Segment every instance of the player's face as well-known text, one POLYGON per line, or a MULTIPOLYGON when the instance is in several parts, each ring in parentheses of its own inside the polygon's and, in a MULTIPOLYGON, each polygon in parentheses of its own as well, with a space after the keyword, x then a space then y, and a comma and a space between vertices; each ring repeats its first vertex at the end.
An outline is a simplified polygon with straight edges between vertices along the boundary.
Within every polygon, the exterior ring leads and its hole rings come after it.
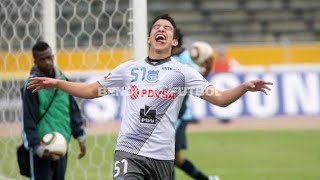
POLYGON ((53 64, 54 57, 50 48, 46 49, 48 50, 42 51, 35 51, 33 55, 34 55, 35 62, 36 66, 40 69, 38 70, 42 71, 45 75, 50 76, 52 74, 54 67, 54 62, 53 64))
POLYGON ((178 44, 177 39, 174 39, 174 33, 175 29, 174 28, 170 22, 164 19, 160 19, 154 23, 151 30, 150 35, 148 39, 148 44, 149 44, 151 48, 155 49, 155 51, 171 50, 172 46, 176 46, 178 44))

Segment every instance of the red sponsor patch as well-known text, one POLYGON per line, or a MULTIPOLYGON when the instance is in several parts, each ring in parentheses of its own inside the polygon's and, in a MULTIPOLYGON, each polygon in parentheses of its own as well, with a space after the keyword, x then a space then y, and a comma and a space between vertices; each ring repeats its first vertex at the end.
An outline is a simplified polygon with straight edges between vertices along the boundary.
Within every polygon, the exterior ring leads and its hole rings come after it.
POLYGON ((175 95, 174 91, 167 92, 169 91, 165 90, 161 90, 163 89, 158 90, 152 89, 141 89, 141 92, 136 85, 132 85, 129 90, 130 98, 134 100, 135 98, 136 100, 139 96, 142 97, 153 97, 167 99, 175 99, 176 95, 175 95))
POLYGON ((133 99, 133 100, 138 98, 139 94, 139 90, 136 85, 132 85, 129 90, 130 98, 133 99))

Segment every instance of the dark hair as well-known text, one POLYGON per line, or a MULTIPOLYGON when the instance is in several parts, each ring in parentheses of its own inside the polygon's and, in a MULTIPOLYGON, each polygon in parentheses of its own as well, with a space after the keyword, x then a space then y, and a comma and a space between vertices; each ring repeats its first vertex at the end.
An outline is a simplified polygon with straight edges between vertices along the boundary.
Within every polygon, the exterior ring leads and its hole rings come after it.
POLYGON ((157 21, 161 19, 163 19, 169 21, 172 25, 174 29, 174 38, 176 38, 176 24, 172 17, 168 14, 161 14, 163 15, 156 16, 153 20, 149 28, 149 36, 151 32, 153 26, 156 22, 157 21))
POLYGON ((182 47, 183 43, 183 36, 184 36, 179 28, 177 28, 176 31, 175 35, 176 34, 177 41, 178 39, 178 43, 177 47, 182 47))
POLYGON ((33 54, 35 51, 44 51, 48 49, 49 48, 51 47, 48 45, 49 44, 43 41, 39 41, 33 46, 32 51, 33 54))

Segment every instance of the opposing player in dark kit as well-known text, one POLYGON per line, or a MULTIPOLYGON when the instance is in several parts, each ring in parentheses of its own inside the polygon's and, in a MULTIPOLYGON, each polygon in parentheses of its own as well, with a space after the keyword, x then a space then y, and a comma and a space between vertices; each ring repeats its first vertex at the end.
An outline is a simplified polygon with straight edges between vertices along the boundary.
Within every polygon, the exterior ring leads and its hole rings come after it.
MULTIPOLYGON (((187 138, 186 129, 189 123, 194 121, 192 113, 192 109, 190 104, 188 100, 189 95, 186 95, 182 103, 181 109, 180 109, 177 121, 176 120, 175 151, 175 160, 174 162, 176 167, 177 167, 188 175, 194 179, 199 180, 219 180, 219 176, 207 176, 190 161, 190 159, 183 157, 181 151, 187 149, 187 138)), ((206 59, 200 66, 194 63, 188 50, 183 47, 183 35, 180 29, 176 29, 176 37, 178 41, 178 45, 173 48, 172 53, 172 57, 176 60, 183 64, 186 64, 198 71, 205 77, 210 73, 213 57, 213 53, 211 53, 211 56, 206 59)), ((175 179, 175 174, 173 174, 173 179, 175 179)))

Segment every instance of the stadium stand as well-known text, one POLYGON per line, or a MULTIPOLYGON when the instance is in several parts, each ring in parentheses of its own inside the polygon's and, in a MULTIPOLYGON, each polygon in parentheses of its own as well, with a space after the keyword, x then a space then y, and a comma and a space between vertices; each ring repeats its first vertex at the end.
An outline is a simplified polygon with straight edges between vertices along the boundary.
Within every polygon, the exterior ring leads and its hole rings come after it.
MULTIPOLYGON (((276 42, 280 41, 284 38, 291 42, 312 41, 320 41, 320 22, 318 18, 320 15, 320 1, 316 0, 257 0, 253 1, 245 0, 230 0, 226 1, 212 0, 164 0, 162 1, 148 1, 148 10, 149 20, 157 14, 165 12, 170 13, 176 20, 187 36, 192 39, 207 40, 210 44, 227 43, 266 42, 276 42)), ((58 48, 63 47, 69 48, 86 46, 91 41, 96 46, 110 46, 115 44, 121 46, 121 42, 125 42, 126 37, 129 27, 129 23, 123 23, 123 19, 129 17, 129 13, 126 10, 129 5, 129 0, 113 1, 109 3, 107 7, 103 7, 101 1, 92 1, 90 9, 87 3, 79 2, 56 0, 57 4, 62 7, 55 12, 59 15, 57 21, 57 27, 63 27, 70 26, 67 28, 57 28, 58 48), (119 3, 119 11, 112 11, 117 3, 119 3), (93 40, 85 33, 94 33, 93 40), (85 16, 87 11, 92 11, 92 16, 85 16), (115 32, 119 27, 123 28, 123 31, 115 32), (109 4, 114 2, 114 6, 109 4), (97 25, 98 30, 94 30, 97 25), (87 31, 80 31, 84 29, 87 31)), ((40 11, 30 15, 29 13, 27 5, 22 15, 15 11, 8 15, 0 12, 0 20, 2 22, 2 33, 0 40, 4 38, 9 39, 14 31, 12 29, 12 23, 19 26, 17 33, 23 40, 25 47, 30 47, 32 40, 39 38, 41 15, 40 11), (18 21, 21 16, 25 21, 18 21), (31 36, 26 36, 27 32, 31 36)), ((16 39, 11 39, 12 47, 20 49, 16 39)), ((1 50, 8 49, 7 41, 1 41, 1 50)), ((28 0, 31 5, 37 1, 28 0)), ((24 1, 17 1, 18 4, 24 1)), ((37 6, 41 6, 38 2, 37 6)))
POLYGON ((320 39, 320 23, 318 19, 319 15, 320 1, 314 0, 303 1, 301 0, 257 0, 253 1, 245 0, 230 0, 226 1, 210 0, 203 0, 175 1, 166 0, 159 2, 148 1, 149 15, 155 15, 160 12, 164 11, 169 13, 175 18, 179 25, 184 31, 186 35, 192 39, 206 40, 212 44, 225 43, 247 43, 280 42, 284 40, 292 42, 317 41, 320 39))

